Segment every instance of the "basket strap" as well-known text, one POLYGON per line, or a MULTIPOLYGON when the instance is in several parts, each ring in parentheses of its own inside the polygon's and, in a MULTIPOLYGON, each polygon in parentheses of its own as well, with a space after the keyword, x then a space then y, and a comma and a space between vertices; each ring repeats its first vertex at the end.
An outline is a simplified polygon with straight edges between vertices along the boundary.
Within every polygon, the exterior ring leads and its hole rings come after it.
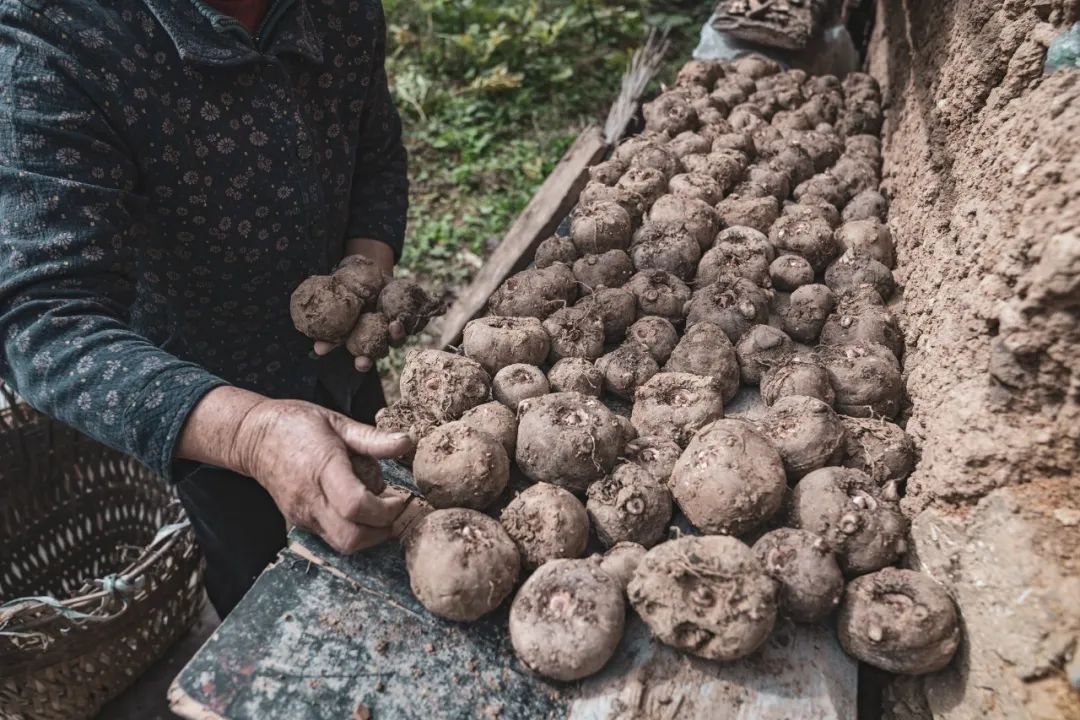
MULTIPOLYGON (((123 606, 115 613, 101 614, 101 610, 108 604, 104 600, 97 609, 89 613, 74 609, 63 601, 51 596, 32 596, 17 598, 0 604, 0 636, 22 636, 26 634, 19 631, 7 631, 3 629, 12 622, 20 613, 41 605, 51 608, 60 616, 73 621, 105 621, 115 618, 127 608, 126 598, 136 594, 145 586, 145 577, 137 569, 135 572, 110 574, 93 582, 101 587, 109 600, 122 600, 123 606)), ((190 520, 186 520, 162 526, 146 549, 150 550, 190 526, 190 520)))
POLYGON ((184 518, 184 520, 161 527, 153 539, 149 544, 149 549, 155 546, 160 542, 170 537, 183 529, 190 527, 190 520, 184 518))
POLYGON ((65 606, 61 601, 51 596, 29 596, 16 599, 0 604, 0 635, 19 635, 23 633, 13 632, 7 632, 2 629, 6 623, 23 609, 36 605, 45 605, 53 609, 60 615, 70 620, 85 621, 103 621, 111 619, 111 615, 107 616, 85 613, 65 606))

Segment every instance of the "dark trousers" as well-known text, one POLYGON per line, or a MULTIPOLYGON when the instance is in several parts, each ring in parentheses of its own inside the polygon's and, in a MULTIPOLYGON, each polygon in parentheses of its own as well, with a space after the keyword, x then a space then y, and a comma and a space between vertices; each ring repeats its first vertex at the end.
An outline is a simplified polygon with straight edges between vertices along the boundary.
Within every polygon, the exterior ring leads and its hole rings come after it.
MULTIPOLYGON (((273 561, 286 542, 286 522, 267 491, 254 480, 219 468, 204 465, 179 482, 177 486, 179 496, 190 520, 206 562, 205 582, 208 595, 219 616, 223 618, 234 608, 266 566, 273 561)), ((353 396, 350 408, 339 408, 325 392, 317 399, 322 404, 345 412, 360 422, 373 423, 375 414, 386 402, 376 373, 369 373, 370 377, 353 396)))

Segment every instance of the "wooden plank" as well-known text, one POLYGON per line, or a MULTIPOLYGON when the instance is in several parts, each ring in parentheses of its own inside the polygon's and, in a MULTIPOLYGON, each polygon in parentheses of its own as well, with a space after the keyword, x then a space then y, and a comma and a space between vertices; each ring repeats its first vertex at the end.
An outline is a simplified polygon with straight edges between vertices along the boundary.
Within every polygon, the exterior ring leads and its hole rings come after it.
MULTIPOLYGON (((440 719, 497 717, 501 720, 628 720, 737 718, 741 720, 779 720, 789 718, 845 719, 855 717, 856 663, 841 651, 831 624, 797 625, 781 621, 762 650, 739 662, 722 664, 696 659, 655 642, 634 612, 628 613, 626 634, 612 661, 601 673, 578 683, 556 683, 533 675, 514 657, 507 633, 508 602, 476 623, 454 623, 432 616, 411 596, 401 548, 392 542, 347 558, 335 553, 316 537, 296 530, 287 549, 175 680, 169 694, 174 713, 193 720, 349 718, 360 705, 375 718, 417 717, 425 707, 440 719)), ((411 484, 411 475, 399 465, 386 462, 383 474, 390 483, 411 484)))
POLYGON ((515 659, 508 639, 506 605, 475 624, 442 621, 423 610, 409 592, 400 550, 390 544, 345 560, 328 552, 317 539, 298 533, 290 550, 258 580, 255 587, 177 678, 169 692, 174 713, 195 720, 260 720, 352 717, 359 705, 377 718, 419 717, 424 710, 441 719, 497 717, 501 720, 628 720, 737 718, 741 720, 783 720, 794 717, 845 720, 855 716, 856 664, 839 649, 833 629, 825 625, 801 626, 781 622, 766 645, 750 658, 726 665, 693 658, 653 642, 646 627, 632 612, 628 616, 627 631, 611 663, 599 674, 578 683, 557 683, 533 675, 515 659))
POLYGON ((587 169, 603 156, 607 146, 602 130, 596 126, 590 126, 580 134, 507 232, 497 249, 490 256, 473 281, 458 298, 443 319, 440 346, 445 347, 456 343, 466 323, 480 313, 490 296, 507 277, 523 268, 530 262, 538 244, 553 233, 563 219, 573 207, 588 178, 587 169))

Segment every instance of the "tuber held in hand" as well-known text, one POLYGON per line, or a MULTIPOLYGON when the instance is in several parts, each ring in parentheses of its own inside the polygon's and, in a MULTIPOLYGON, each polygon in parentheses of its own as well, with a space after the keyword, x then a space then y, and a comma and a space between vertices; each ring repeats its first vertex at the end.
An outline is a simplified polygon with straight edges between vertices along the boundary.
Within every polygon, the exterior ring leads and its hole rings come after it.
POLYGON ((333 275, 335 279, 360 299, 364 309, 369 311, 375 309, 378 296, 389 280, 385 275, 377 263, 364 255, 354 254, 345 257, 339 264, 333 275))
POLYGON ((430 318, 438 316, 444 312, 444 305, 430 296, 424 289, 414 282, 406 280, 391 280, 381 291, 378 298, 378 309, 392 323, 398 321, 409 335, 422 331, 430 318))
POLYGON ((389 330, 387 318, 381 313, 362 313, 345 340, 346 350, 355 357, 365 357, 375 360, 386 357, 389 353, 389 330))
POLYGON ((334 276, 312 276, 303 281, 292 293, 290 301, 290 314, 295 327, 302 333, 313 340, 334 343, 342 342, 355 325, 363 306, 362 300, 334 276))

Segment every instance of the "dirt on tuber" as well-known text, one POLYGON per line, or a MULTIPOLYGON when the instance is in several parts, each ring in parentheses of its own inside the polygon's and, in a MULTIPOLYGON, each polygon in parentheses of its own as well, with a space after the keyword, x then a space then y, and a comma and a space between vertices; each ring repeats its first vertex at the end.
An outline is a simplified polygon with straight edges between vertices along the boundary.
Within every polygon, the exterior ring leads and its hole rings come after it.
POLYGON ((711 322, 702 321, 690 326, 677 344, 663 368, 665 372, 687 373, 711 378, 719 383, 723 402, 728 403, 739 390, 740 378, 738 362, 734 347, 721 327, 711 322))
POLYGON ((618 581, 602 570, 599 563, 591 560, 558 559, 544 564, 524 582, 511 605, 509 621, 510 640, 517 656, 526 667, 545 677, 568 682, 586 677, 597 672, 611 659, 623 635, 626 611, 623 593, 618 581))
POLYGON ((585 507, 580 500, 563 488, 547 483, 538 483, 529 487, 515 497, 501 512, 500 522, 517 545, 526 569, 533 570, 550 561, 567 558, 580 558, 585 552, 589 537, 589 519, 585 507))
POLYGON ((509 479, 509 459, 505 449, 497 439, 457 420, 436 428, 419 442, 413 462, 413 473, 417 486, 431 504, 437 508, 461 507, 482 510, 494 503, 502 493, 509 479))
POLYGON ((547 378, 542 370, 534 365, 520 363, 506 366, 497 373, 492 382, 492 393, 496 401, 501 403, 516 412, 523 400, 548 394, 550 390, 547 378))
POLYGON ((603 378, 603 389, 613 395, 626 399, 633 399, 636 390, 659 372, 659 366, 645 346, 629 340, 598 359, 595 363, 603 378))
POLYGON ((510 317, 533 317, 543 320, 557 310, 572 305, 578 294, 578 287, 570 266, 561 263, 557 263, 545 268, 532 268, 517 273, 506 280, 492 295, 487 304, 492 315, 510 317))
POLYGON ((555 363, 548 372, 548 379, 551 391, 555 393, 568 392, 574 392, 589 396, 599 397, 603 388, 603 377, 592 361, 582 358, 563 358, 555 363))
POLYGON ((631 417, 632 422, 640 435, 667 439, 684 448, 697 432, 710 423, 723 417, 724 400, 722 383, 713 377, 680 372, 663 372, 654 376, 637 390, 631 417))
POLYGON ((787 489, 784 466, 779 454, 768 441, 747 422, 723 418, 703 428, 690 442, 674 468, 670 482, 674 498, 689 521, 702 532, 740 536, 760 526, 779 510, 787 489))
POLYGON ((941 585, 925 574, 906 569, 887 568, 856 579, 848 585, 837 621, 839 639, 845 651, 867 664, 889 672, 908 675, 918 675, 941 670, 949 664, 958 648, 961 636, 959 615, 952 599, 941 585))
POLYGON ((688 536, 660 544, 647 552, 637 568, 627 590, 631 604, 661 642, 709 660, 731 661, 750 655, 764 643, 774 627, 777 611, 777 584, 768 575, 749 547, 735 538, 711 535, 702 537, 688 536))
POLYGON ((500 443, 505 450, 509 458, 513 458, 516 450, 517 424, 517 418, 515 412, 502 403, 496 401, 479 405, 465 412, 459 422, 491 437, 500 443))
POLYGON ((536 365, 542 364, 547 358, 550 348, 550 339, 540 320, 534 317, 516 317, 488 316, 471 321, 464 326, 462 348, 466 356, 478 362, 491 376, 506 366, 521 363, 536 365))
POLYGON ((473 621, 495 609, 511 593, 520 571, 520 558, 516 545, 497 521, 477 511, 461 508, 436 510, 428 515, 405 537, 406 565, 413 594, 427 610, 440 617, 456 621, 473 621))
POLYGON ((584 492, 588 485, 609 473, 622 451, 622 430, 614 414, 597 399, 573 392, 561 392, 523 401, 520 406, 516 458, 519 469, 533 481, 552 483, 576 493, 584 492))
POLYGON ((838 463, 844 450, 845 431, 842 422, 829 405, 815 398, 804 396, 789 396, 778 399, 765 415, 754 421, 759 432, 779 451, 789 481, 795 481, 812 471, 838 463))
POLYGON ((844 591, 844 578, 834 555, 822 538, 805 530, 782 528, 767 532, 755 542, 752 549, 766 572, 779 585, 778 606, 780 615, 800 623, 814 623, 825 619, 839 603, 844 591))
POLYGON ((363 306, 362 300, 343 283, 333 276, 318 275, 307 278, 293 292, 290 299, 290 314, 295 327, 306 336, 317 341, 338 343, 345 339, 356 323, 363 306))
POLYGON ((880 486, 862 471, 840 467, 824 467, 803 477, 795 487, 791 499, 791 521, 794 526, 820 535, 835 553, 845 574, 853 576, 872 572, 895 562, 906 549, 906 523, 900 512, 894 485, 880 486))
POLYGON ((608 547, 620 542, 634 542, 647 547, 653 546, 663 538, 672 516, 672 498, 666 484, 638 465, 630 463, 625 463, 616 467, 612 473, 603 479, 589 486, 586 507, 594 530, 599 540, 608 547))
POLYGON ((679 340, 679 336, 677 331, 670 321, 656 316, 646 316, 635 321, 627 330, 626 339, 644 346, 656 361, 661 364, 667 361, 679 340))

